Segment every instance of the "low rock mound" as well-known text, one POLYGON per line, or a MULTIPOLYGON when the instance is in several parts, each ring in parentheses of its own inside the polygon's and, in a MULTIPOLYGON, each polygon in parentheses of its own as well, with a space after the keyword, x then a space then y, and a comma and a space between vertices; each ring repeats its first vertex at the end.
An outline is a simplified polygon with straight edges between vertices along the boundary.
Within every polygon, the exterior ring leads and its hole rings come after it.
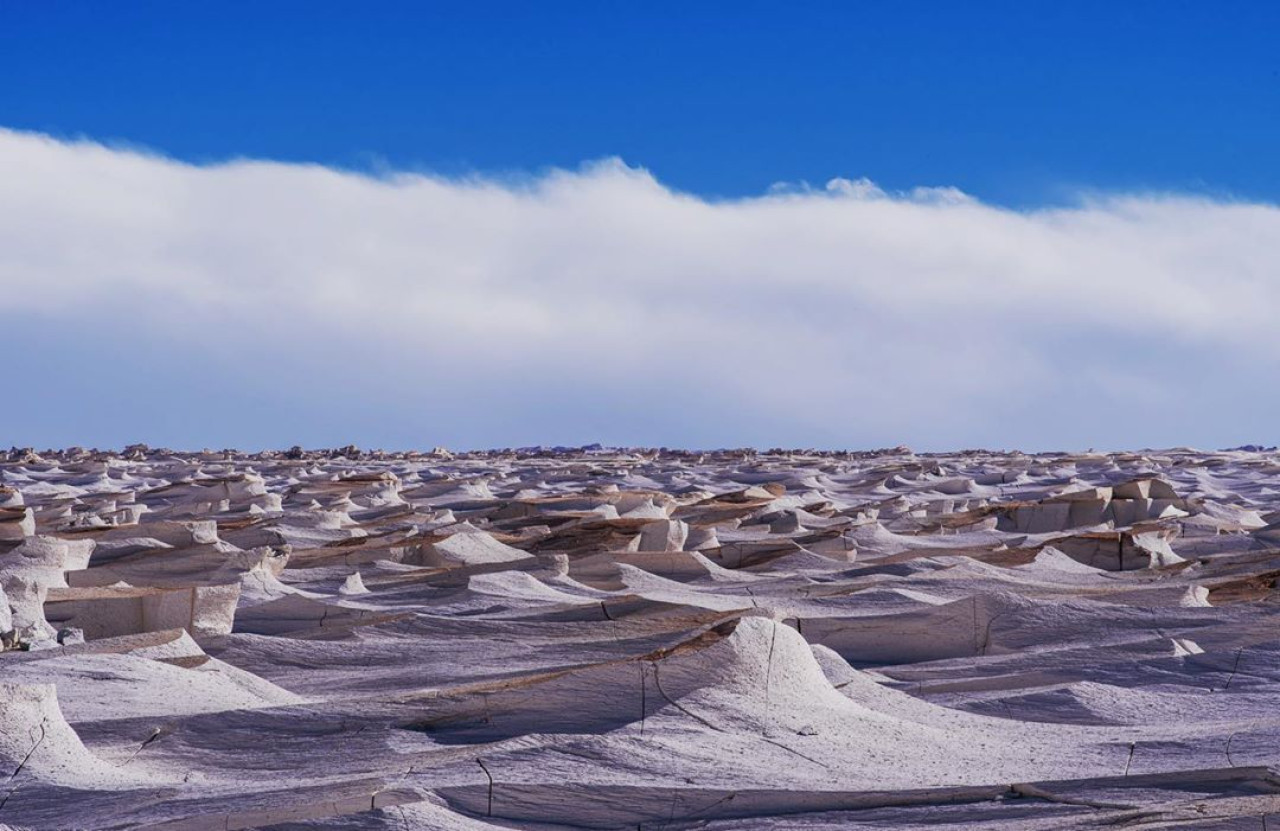
POLYGON ((147 777, 124 772, 93 755, 63 716, 53 684, 22 684, 0 683, 0 776, 6 780, 4 793, 11 793, 28 780, 86 790, 143 786, 156 784, 147 777))

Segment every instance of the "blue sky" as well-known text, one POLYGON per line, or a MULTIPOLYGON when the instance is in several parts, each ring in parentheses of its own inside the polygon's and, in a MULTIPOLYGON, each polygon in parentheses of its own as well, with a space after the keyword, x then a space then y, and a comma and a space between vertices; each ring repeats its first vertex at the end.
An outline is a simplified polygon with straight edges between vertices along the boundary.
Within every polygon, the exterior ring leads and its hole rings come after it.
POLYGON ((1280 5, 1264 2, 956 2, 503 3, 335 2, 103 3, 54 1, 0 6, 0 121, 9 128, 140 143, 183 159, 212 160, 244 156, 365 168, 382 163, 446 172, 531 171, 614 155, 646 168, 671 187, 709 195, 754 195, 775 182, 867 177, 889 188, 950 184, 989 201, 1018 205, 1063 200, 1078 187, 1191 190, 1267 199, 1280 198, 1280 163, 1274 150, 1280 127, 1280 5))
POLYGON ((472 447, 591 442, 685 446, 1124 447, 1272 442, 1280 398, 1267 381, 1280 363, 1274 313, 1280 302, 1280 61, 1274 48, 1280 7, 1263 3, 644 3, 44 3, 0 3, 0 297, 15 405, 0 408, 0 444, 227 446, 339 445, 472 447))

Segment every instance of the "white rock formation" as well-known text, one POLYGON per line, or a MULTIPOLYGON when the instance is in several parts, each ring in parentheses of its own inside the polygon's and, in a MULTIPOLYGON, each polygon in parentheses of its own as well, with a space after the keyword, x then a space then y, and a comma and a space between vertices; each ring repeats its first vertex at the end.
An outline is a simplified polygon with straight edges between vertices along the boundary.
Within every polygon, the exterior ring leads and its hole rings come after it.
POLYGON ((476 453, 389 454, 342 450, 187 454, 135 446, 118 455, 80 450, 11 454, 0 462, 0 828, 320 829, 872 829, 1260 828, 1280 817, 1278 578, 1280 567, 1280 458, 1270 451, 1149 451, 1139 454, 851 453, 530 448, 476 453))

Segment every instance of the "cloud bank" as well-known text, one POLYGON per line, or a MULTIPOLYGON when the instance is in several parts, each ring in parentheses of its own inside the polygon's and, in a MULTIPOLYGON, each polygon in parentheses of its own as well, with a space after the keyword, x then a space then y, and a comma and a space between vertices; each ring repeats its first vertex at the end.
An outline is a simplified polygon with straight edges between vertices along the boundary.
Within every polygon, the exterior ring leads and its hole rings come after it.
POLYGON ((888 194, 865 180, 836 179, 822 188, 781 186, 754 198, 718 202, 672 191, 643 170, 612 160, 516 181, 394 173, 376 177, 312 166, 246 160, 199 167, 129 149, 0 130, 0 312, 8 323, 9 394, 0 416, 0 442, 273 446, 354 441, 365 446, 494 446, 595 441, 694 446, 764 445, 1102 447, 1266 441, 1280 406, 1270 381, 1280 358, 1280 208, 1174 195, 1087 196, 1071 206, 1019 212, 986 205, 947 187, 888 194))

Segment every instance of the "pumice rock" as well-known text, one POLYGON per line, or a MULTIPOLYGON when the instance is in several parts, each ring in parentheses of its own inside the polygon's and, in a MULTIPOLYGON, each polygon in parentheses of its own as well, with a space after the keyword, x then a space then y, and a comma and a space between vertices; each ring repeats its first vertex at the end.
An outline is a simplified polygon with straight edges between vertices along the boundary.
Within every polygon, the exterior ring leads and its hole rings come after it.
POLYGON ((365 586, 361 577, 360 573, 357 571, 347 576, 339 590, 340 594, 349 595, 367 594, 369 591, 365 586))
POLYGON ((30 508, 24 507, 20 503, 7 507, 0 507, 0 541, 6 541, 21 540, 34 534, 36 526, 33 513, 30 508))
POLYGON ((75 449, 0 455, 0 828, 238 829, 745 829, 942 828, 1258 828, 1280 814, 1274 771, 1280 764, 1280 618, 1280 455, 1265 447, 1076 454, 860 452, 571 448, 396 453, 355 448, 181 453, 135 445, 120 453, 75 449))

